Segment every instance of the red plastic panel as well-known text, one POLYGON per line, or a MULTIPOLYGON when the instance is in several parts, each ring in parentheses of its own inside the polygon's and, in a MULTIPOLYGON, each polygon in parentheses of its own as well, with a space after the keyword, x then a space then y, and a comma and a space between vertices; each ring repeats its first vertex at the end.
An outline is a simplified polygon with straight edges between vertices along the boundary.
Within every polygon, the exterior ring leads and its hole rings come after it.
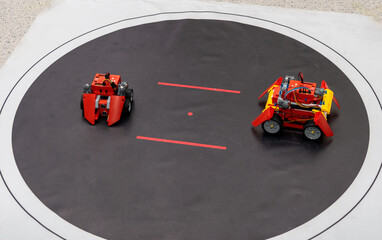
POLYGON ((314 119, 314 123, 318 126, 319 126, 323 133, 328 137, 333 136, 333 133, 327 121, 321 112, 317 112, 315 115, 314 119))
POLYGON ((268 90, 266 90, 260 95, 258 99, 259 99, 268 92, 273 85, 281 85, 283 78, 281 77, 277 79, 271 86, 266 89, 268 90))
POLYGON ((109 112, 109 114, 107 122, 108 122, 108 126, 110 126, 116 122, 120 120, 121 115, 123 108, 123 107, 125 100, 125 96, 122 96, 115 95, 111 96, 109 112))
POLYGON ((268 108, 259 115, 252 123, 253 126, 256 127, 265 121, 271 119, 274 113, 274 108, 270 107, 268 108))
POLYGON ((86 120, 88 120, 93 126, 95 123, 95 103, 96 95, 94 94, 83 94, 83 98, 84 116, 86 120))

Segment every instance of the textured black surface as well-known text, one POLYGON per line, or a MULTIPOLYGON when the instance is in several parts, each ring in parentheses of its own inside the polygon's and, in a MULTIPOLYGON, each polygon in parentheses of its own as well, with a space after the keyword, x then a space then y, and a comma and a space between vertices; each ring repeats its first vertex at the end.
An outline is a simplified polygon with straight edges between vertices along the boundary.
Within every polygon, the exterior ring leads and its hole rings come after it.
POLYGON ((115 239, 262 239, 280 234, 308 221, 330 206, 348 187, 356 176, 363 162, 368 144, 368 122, 362 100, 354 87, 343 73, 322 55, 294 40, 276 33, 255 27, 231 22, 204 20, 182 20, 149 24, 121 30, 96 39, 72 51, 53 64, 38 78, 25 95, 16 115, 13 132, 13 145, 15 157, 21 173, 28 185, 41 201, 63 218, 85 230, 105 238, 115 239), (305 142, 299 132, 287 131, 279 137, 266 136, 260 127, 253 130, 250 123, 263 110, 256 97, 278 78, 286 74, 294 75, 303 70, 306 81, 319 82, 325 78, 342 106, 340 111, 334 106, 329 121, 335 135, 318 143, 305 142), (83 83, 90 83, 95 73, 105 71, 122 75, 123 80, 128 80, 135 93, 135 103, 132 116, 113 127, 107 127, 106 121, 100 119, 94 127, 81 118, 79 104, 83 83), (137 135, 227 146, 227 151, 137 140, 137 135), (242 94, 237 94, 159 86, 156 82, 167 82, 239 90, 242 94))

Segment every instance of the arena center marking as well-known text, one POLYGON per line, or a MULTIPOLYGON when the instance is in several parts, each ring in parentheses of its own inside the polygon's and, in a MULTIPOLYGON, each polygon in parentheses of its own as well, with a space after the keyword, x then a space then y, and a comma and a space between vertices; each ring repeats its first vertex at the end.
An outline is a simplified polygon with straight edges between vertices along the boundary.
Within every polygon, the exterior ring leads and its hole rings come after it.
POLYGON ((158 82, 158 85, 170 86, 177 87, 188 88, 197 89, 213 91, 223 92, 232 93, 240 94, 240 91, 235 90, 231 90, 223 89, 213 88, 197 86, 188 85, 178 84, 170 83, 158 82))
POLYGON ((195 146, 200 147, 211 148, 215 149, 226 150, 227 148, 226 146, 222 146, 212 145, 197 143, 181 141, 165 139, 156 138, 140 136, 138 136, 135 138, 142 140, 154 141, 161 142, 177 144, 195 146))

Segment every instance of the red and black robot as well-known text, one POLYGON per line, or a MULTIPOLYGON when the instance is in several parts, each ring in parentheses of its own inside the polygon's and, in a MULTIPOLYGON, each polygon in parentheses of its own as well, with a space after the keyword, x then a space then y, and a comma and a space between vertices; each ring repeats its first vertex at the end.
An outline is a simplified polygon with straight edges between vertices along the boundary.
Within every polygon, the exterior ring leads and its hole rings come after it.
POLYGON ((83 94, 81 100, 81 108, 83 111, 84 118, 94 125, 96 120, 98 120, 100 116, 107 118, 108 127, 117 122, 123 117, 128 117, 130 114, 132 109, 134 90, 130 89, 127 82, 121 82, 121 75, 110 75, 109 73, 103 74, 97 73, 91 85, 87 84, 83 85, 83 94))

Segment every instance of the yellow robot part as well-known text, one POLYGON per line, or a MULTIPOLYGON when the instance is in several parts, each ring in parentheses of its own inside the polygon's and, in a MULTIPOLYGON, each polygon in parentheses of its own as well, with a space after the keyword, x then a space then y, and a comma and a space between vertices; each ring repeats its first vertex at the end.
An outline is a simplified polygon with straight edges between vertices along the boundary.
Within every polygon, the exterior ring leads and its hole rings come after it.
POLYGON ((272 102, 273 92, 274 94, 274 89, 272 86, 272 88, 268 93, 268 98, 264 109, 263 112, 268 108, 272 106, 274 107, 272 102))
POLYGON ((333 95, 334 97, 333 91, 329 90, 331 89, 326 89, 324 94, 323 97, 321 109, 321 111, 327 113, 325 114, 330 114, 331 109, 332 105, 333 95))

